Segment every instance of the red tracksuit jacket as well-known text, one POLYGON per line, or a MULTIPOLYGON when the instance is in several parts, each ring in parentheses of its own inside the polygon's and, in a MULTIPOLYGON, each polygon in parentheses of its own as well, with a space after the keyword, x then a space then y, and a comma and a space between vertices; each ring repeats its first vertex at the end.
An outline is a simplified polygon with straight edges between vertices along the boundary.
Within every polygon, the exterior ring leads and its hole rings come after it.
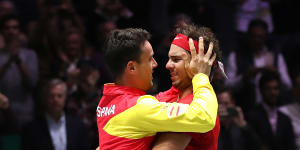
MULTIPOLYGON (((216 124, 214 128, 210 131, 206 133, 186 133, 192 136, 192 140, 191 141, 185 150, 217 150, 218 144, 218 138, 220 130, 220 126, 219 117, 217 116, 216 124)), ((176 102, 178 98, 179 92, 176 88, 173 87, 167 91, 159 93, 156 97, 160 102, 176 102)), ((180 100, 179 99, 178 103, 189 104, 191 103, 193 98, 193 94, 191 94, 180 100)))
POLYGON ((193 79, 193 101, 189 104, 171 103, 159 102, 155 97, 148 95, 143 95, 146 93, 134 88, 116 85, 114 84, 107 84, 104 86, 103 95, 97 107, 97 121, 99 136, 99 146, 101 150, 142 150, 149 149, 151 143, 154 137, 157 132, 191 132, 204 133, 210 131, 215 127, 218 105, 216 97, 208 78, 205 74, 198 74, 193 79))

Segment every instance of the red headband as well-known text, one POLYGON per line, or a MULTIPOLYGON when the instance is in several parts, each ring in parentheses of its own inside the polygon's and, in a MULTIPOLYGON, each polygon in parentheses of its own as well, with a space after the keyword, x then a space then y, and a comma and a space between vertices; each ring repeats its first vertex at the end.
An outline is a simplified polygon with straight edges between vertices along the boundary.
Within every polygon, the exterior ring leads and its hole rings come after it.
MULTIPOLYGON (((178 34, 177 35, 172 42, 172 44, 176 45, 182 48, 187 51, 190 51, 189 42, 189 40, 187 36, 180 33, 178 34)), ((195 48, 196 48, 196 53, 198 53, 199 45, 198 47, 198 42, 199 41, 193 40, 195 48)))
MULTIPOLYGON (((187 51, 190 51, 189 42, 189 40, 187 36, 180 33, 178 34, 177 35, 174 39, 173 38, 172 44, 176 45, 182 48, 187 51)), ((214 62, 214 66, 216 66, 221 70, 222 74, 226 79, 228 78, 224 70, 223 63, 220 61, 215 60, 214 62)), ((198 53, 199 49, 198 41, 194 40, 193 41, 194 45, 196 49, 196 53, 198 53)))

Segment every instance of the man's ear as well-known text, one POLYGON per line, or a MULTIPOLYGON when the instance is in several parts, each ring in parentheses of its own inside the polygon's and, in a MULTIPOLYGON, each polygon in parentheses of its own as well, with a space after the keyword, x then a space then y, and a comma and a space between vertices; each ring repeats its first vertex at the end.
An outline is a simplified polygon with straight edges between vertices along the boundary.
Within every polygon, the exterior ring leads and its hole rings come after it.
POLYGON ((136 70, 136 62, 134 61, 129 61, 126 66, 126 67, 125 71, 130 74, 135 72, 136 70))

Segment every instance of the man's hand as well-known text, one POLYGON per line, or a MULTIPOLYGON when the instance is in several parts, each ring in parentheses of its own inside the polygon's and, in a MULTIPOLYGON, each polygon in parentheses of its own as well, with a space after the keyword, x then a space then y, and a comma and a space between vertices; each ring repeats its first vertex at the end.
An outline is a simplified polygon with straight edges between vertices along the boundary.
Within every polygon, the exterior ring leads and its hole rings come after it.
POLYGON ((247 124, 247 122, 245 121, 243 112, 241 108, 239 107, 234 108, 237 110, 238 114, 237 116, 233 118, 234 123, 240 127, 245 127, 247 124))
POLYGON ((204 54, 204 41, 202 37, 200 37, 199 40, 199 51, 197 55, 196 50, 192 39, 190 37, 189 42, 189 44, 191 52, 191 57, 192 57, 190 62, 186 69, 190 77, 192 77, 197 74, 199 73, 203 73, 207 75, 208 77, 210 74, 211 68, 216 58, 216 53, 213 54, 213 57, 212 55, 213 45, 212 41, 209 45, 209 48, 206 54, 204 54))
POLYGON ((9 102, 7 97, 1 93, 0 94, 0 109, 7 109, 9 106, 9 102))

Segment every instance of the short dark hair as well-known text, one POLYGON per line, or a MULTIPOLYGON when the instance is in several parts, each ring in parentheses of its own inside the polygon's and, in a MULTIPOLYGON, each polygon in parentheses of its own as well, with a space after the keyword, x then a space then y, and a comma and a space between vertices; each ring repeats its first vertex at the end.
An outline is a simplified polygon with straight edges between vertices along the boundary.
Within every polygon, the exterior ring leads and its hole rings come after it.
POLYGON ((276 71, 268 70, 264 70, 262 73, 262 75, 259 81, 259 87, 262 91, 263 89, 268 82, 275 80, 280 84, 281 82, 280 78, 280 74, 276 71))
POLYGON ((222 93, 225 93, 226 92, 230 94, 231 98, 231 102, 235 103, 235 97, 231 88, 225 85, 223 85, 215 89, 216 96, 217 95, 218 95, 222 93))
POLYGON ((219 42, 216 37, 215 35, 210 28, 198 26, 194 24, 188 24, 177 26, 176 26, 171 37, 172 39, 173 40, 175 36, 179 33, 180 33, 187 36, 192 39, 198 41, 199 37, 203 37, 204 41, 204 49, 207 50, 209 46, 209 43, 212 42, 214 46, 213 47, 213 53, 214 51, 217 55, 216 61, 217 60, 221 60, 222 56, 222 52, 220 49, 219 42))
POLYGON ((105 50, 105 62, 108 66, 111 72, 114 79, 114 80, 122 74, 123 74, 124 70, 126 66, 129 61, 135 61, 139 62, 140 57, 142 53, 141 48, 141 47, 146 41, 150 39, 151 36, 150 33, 143 29, 135 28, 129 28, 125 29, 118 29, 111 31, 107 39, 106 38, 105 50))
POLYGON ((268 31, 268 27, 267 23, 263 20, 259 19, 254 19, 252 20, 251 20, 248 26, 248 32, 250 32, 252 28, 256 27, 260 27, 263 28, 267 33, 268 31))

